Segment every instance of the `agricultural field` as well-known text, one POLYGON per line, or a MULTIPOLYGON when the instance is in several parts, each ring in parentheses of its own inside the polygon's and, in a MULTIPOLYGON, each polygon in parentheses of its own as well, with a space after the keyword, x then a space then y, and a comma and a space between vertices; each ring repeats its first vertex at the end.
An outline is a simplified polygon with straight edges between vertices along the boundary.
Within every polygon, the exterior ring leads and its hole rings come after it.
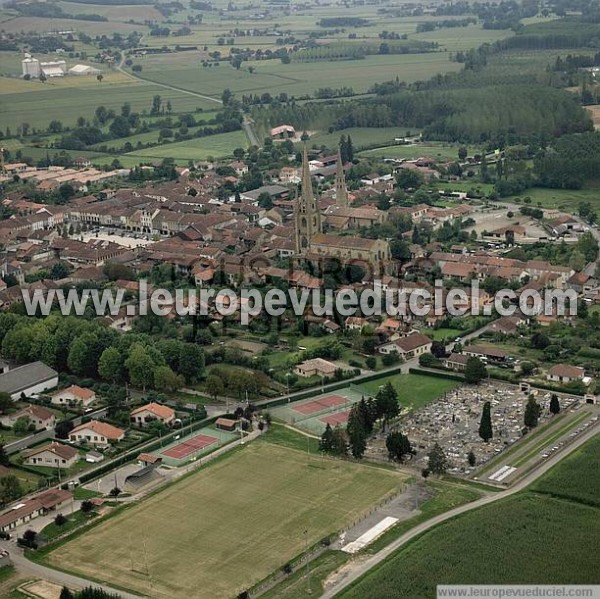
POLYGON ((357 599, 367 592, 372 599, 381 599, 391 596, 409 596, 418 599, 434 596, 436 584, 599 584, 600 578, 596 565, 600 555, 596 540, 600 531, 599 504, 597 499, 598 479, 597 457, 600 446, 600 438, 596 437, 536 482, 528 491, 455 518, 425 533, 398 551, 393 556, 346 591, 337 596, 341 599, 357 599), (549 551, 550 547, 560 547, 560 551, 549 551))
POLYGON ((232 155, 234 149, 241 147, 246 148, 248 143, 245 133, 241 130, 232 132, 220 134, 178 142, 167 144, 161 144, 160 146, 137 150, 124 156, 146 159, 164 158, 167 157, 177 160, 200 160, 205 159, 210 156, 215 157, 222 157, 232 155))
POLYGON ((141 112, 150 110, 153 96, 160 95, 164 101, 170 100, 175 112, 194 112, 197 108, 210 109, 216 107, 214 103, 187 93, 166 89, 147 82, 133 79, 119 72, 106 72, 102 82, 98 82, 95 77, 67 77, 42 83, 37 81, 28 81, 0 78, 0 129, 5 130, 7 126, 14 130, 23 122, 27 122, 32 127, 46 127, 51 120, 56 119, 71 127, 80 115, 91 120, 97 106, 102 105, 118 112, 124 103, 129 102, 134 110, 141 112))
POLYGON ((536 492, 548 494, 558 498, 562 498, 594 506, 600 507, 600 497, 598 493, 599 484, 598 479, 598 457, 600 453, 600 436, 597 436, 564 460, 559 467, 553 469, 541 479, 534 484, 532 488, 536 492))
POLYGON ((311 94, 319 88, 326 87, 338 88, 351 86, 355 93, 365 93, 373 84, 398 77, 406 82, 427 79, 439 73, 458 72, 463 66, 451 61, 447 52, 402 55, 370 56, 362 60, 346 61, 326 61, 315 63, 300 63, 282 64, 280 60, 268 60, 253 62, 255 73, 249 73, 247 69, 233 70, 231 66, 223 63, 220 67, 202 68, 200 54, 196 52, 151 56, 139 60, 143 68, 143 76, 150 80, 220 98, 223 89, 227 87, 237 94, 261 94, 268 90, 273 96, 283 92, 296 96, 311 94))
POLYGON ((404 407, 418 408, 431 402, 443 395, 443 394, 451 391, 457 387, 459 383, 455 381, 418 374, 398 374, 364 383, 360 385, 367 392, 374 396, 381 386, 385 385, 387 382, 391 382, 398 394, 400 404, 404 407))
POLYGON ((156 598, 182 599, 192 596, 198 599, 233 596, 270 574, 302 551, 306 542, 310 545, 354 520, 389 493, 399 490, 403 477, 391 471, 325 458, 308 457, 305 452, 287 448, 261 439, 165 489, 139 505, 126 510, 48 554, 49 564, 143 593, 150 593, 156 598))
POLYGON ((361 599, 367 595, 372 599, 382 599, 394 596, 409 596, 415 599, 428 599, 434 595, 437 584, 598 584, 600 577, 596 565, 600 554, 596 541, 600 532, 600 519, 596 508, 570 503, 549 497, 524 494, 474 511, 445 523, 426 533, 397 553, 347 591, 340 594, 340 599, 361 599))
POLYGON ((447 28, 441 28, 431 32, 418 33, 410 36, 410 39, 429 42, 435 42, 439 44, 440 48, 450 52, 455 52, 472 48, 476 48, 485 43, 492 43, 498 40, 506 38, 514 34, 509 30, 484 30, 480 24, 474 24, 467 27, 447 28))
POLYGON ((120 5, 108 6, 100 4, 92 4, 64 1, 60 1, 56 3, 65 13, 80 15, 86 14, 102 15, 112 22, 127 22, 134 21, 138 26, 138 30, 145 29, 140 25, 146 20, 161 22, 164 16, 151 4, 145 5, 120 5))
POLYGON ((49 19, 40 17, 18 16, 17 17, 4 21, 0 23, 0 29, 8 33, 18 33, 22 31, 31 31, 39 33, 45 33, 51 30, 60 31, 74 31, 83 32, 93 37, 97 35, 111 35, 114 33, 120 33, 126 35, 135 31, 142 32, 146 32, 146 27, 140 24, 127 23, 115 21, 91 21, 65 18, 49 19))

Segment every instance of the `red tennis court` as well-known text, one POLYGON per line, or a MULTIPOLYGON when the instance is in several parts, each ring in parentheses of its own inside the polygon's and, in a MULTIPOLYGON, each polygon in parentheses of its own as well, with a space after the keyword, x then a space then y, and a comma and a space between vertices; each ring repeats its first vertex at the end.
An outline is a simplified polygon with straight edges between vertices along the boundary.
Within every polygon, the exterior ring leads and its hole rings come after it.
POLYGON ((161 454, 165 456, 176 459, 182 459, 195 452, 216 443, 219 439, 209 436, 200 434, 184 441, 175 446, 168 449, 161 454))
POLYGON ((349 418, 349 411, 346 411, 332 414, 319 418, 320 421, 333 427, 347 423, 349 418))
POLYGON ((347 399, 339 395, 332 395, 326 397, 317 399, 310 402, 291 407, 293 410, 304 415, 309 415, 323 410, 329 408, 345 404, 347 399))

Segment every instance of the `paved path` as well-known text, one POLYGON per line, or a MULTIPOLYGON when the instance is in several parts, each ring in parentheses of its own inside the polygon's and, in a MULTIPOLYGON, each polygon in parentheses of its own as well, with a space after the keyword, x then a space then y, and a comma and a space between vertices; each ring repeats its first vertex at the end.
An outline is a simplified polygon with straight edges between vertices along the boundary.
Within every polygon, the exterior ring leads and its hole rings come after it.
POLYGON ((387 558, 394 552, 422 533, 454 517, 505 498, 520 492, 544 474, 559 462, 597 434, 600 430, 600 423, 594 426, 571 445, 543 463, 537 468, 533 470, 520 481, 508 490, 485 496, 473 502, 458 507, 448 512, 436 516, 425 522, 419 524, 380 551, 364 561, 351 565, 344 575, 331 586, 321 595, 321 599, 332 599, 358 579, 387 558))

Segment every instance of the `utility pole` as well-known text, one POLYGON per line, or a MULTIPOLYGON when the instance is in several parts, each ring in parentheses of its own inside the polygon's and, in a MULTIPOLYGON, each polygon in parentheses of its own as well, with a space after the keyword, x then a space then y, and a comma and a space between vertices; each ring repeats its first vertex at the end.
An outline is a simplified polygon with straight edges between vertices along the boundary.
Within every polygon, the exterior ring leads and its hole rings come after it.
POLYGON ((310 558, 308 554, 308 529, 304 530, 305 540, 305 549, 306 565, 307 587, 307 593, 312 594, 311 584, 310 569, 310 558))

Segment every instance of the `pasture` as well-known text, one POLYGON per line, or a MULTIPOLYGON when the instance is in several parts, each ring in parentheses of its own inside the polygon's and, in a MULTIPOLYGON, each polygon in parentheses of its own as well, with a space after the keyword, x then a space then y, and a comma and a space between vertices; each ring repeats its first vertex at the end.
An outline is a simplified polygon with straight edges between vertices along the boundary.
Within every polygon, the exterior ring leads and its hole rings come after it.
POLYGON ((259 581, 300 553, 307 542, 310 546, 326 535, 347 525, 388 494, 400 489, 404 478, 391 471, 325 458, 307 457, 306 453, 272 444, 261 439, 172 485, 136 506, 127 509, 49 554, 47 560, 53 565, 161 599, 232 597, 259 581))
POLYGON ((375 396, 381 386, 385 385, 387 382, 391 382, 398 394, 399 402, 403 407, 418 408, 435 400, 444 394, 450 392, 460 384, 456 381, 417 374, 398 374, 360 384, 367 394, 375 396))

